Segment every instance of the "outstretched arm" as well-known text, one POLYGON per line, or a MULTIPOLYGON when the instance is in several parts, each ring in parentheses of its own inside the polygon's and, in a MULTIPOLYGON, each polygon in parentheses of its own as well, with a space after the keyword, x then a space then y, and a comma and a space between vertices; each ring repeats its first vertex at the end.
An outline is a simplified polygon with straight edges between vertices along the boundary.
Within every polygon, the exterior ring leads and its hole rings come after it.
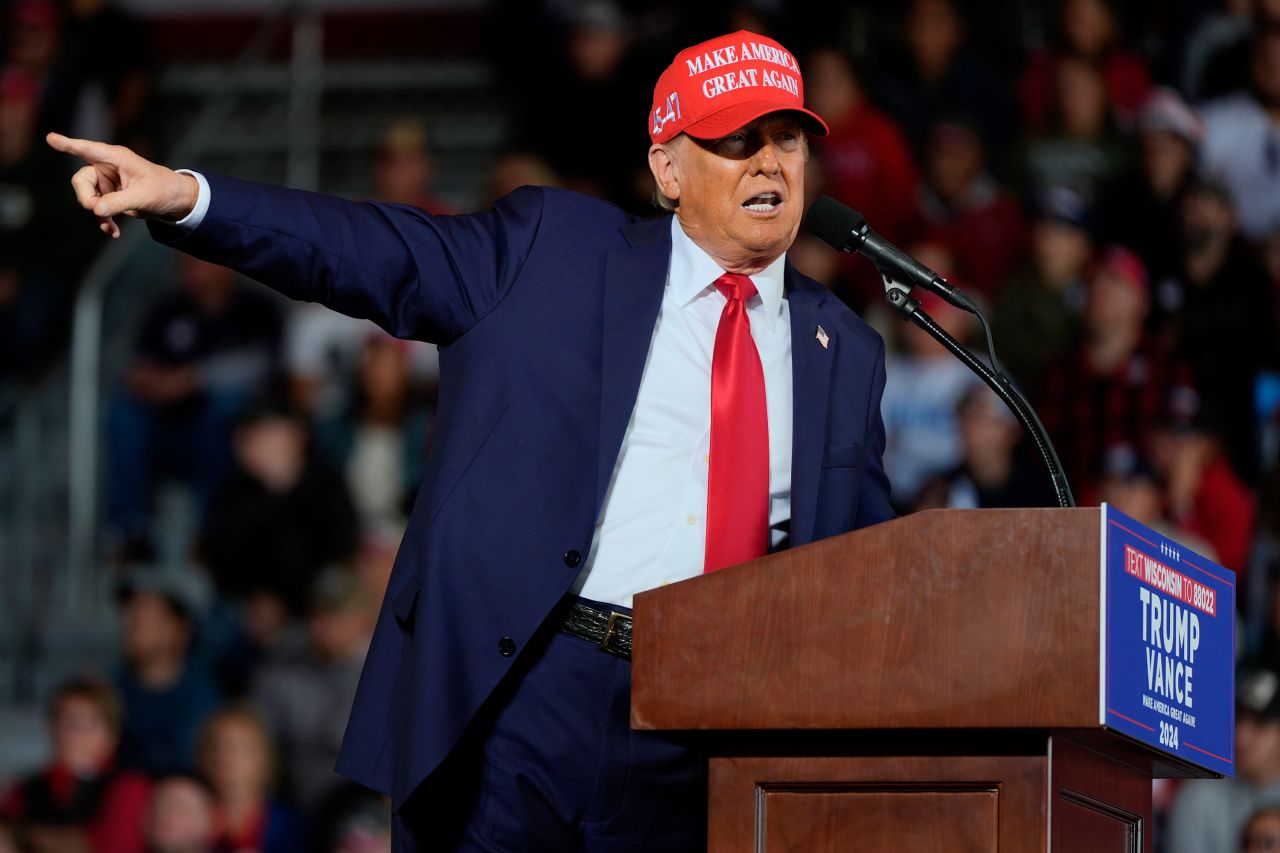
POLYGON ((52 148, 85 160, 87 164, 75 173, 71 181, 79 203, 98 218, 100 229, 115 239, 121 233, 114 217, 121 214, 146 219, 177 221, 194 209, 198 195, 198 184, 194 178, 149 161, 125 147, 49 133, 45 139, 52 148))
POLYGON ((201 199, 197 179, 150 162, 124 147, 49 134, 49 144, 89 162, 72 178, 78 200, 98 218, 102 229, 113 236, 120 233, 114 217, 120 213, 150 220, 153 236, 186 253, 234 269, 293 298, 319 302, 350 316, 371 319, 394 336, 447 344, 459 337, 494 308, 514 284, 537 235, 545 201, 540 190, 526 187, 498 201, 492 210, 464 216, 434 216, 408 206, 352 202, 333 197, 208 175, 208 208, 199 224, 189 229, 166 226, 187 216, 201 199))

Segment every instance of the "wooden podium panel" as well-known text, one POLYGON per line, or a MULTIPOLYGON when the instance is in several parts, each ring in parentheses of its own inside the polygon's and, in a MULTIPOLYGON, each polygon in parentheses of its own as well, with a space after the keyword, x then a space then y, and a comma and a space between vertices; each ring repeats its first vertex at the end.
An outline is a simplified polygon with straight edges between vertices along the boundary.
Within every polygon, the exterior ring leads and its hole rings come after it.
POLYGON ((953 853, 1146 853, 1150 848, 1150 774, 1061 737, 1046 737, 1042 754, 1017 756, 893 756, 713 757, 710 762, 708 849, 711 853, 899 853, 910 851, 953 853))
POLYGON ((1045 762, 1037 756, 910 757, 785 757, 717 758, 711 759, 708 848, 713 853, 814 853, 930 851, 934 853, 992 851, 1031 851, 1028 840, 1043 839, 1047 825, 1045 762))

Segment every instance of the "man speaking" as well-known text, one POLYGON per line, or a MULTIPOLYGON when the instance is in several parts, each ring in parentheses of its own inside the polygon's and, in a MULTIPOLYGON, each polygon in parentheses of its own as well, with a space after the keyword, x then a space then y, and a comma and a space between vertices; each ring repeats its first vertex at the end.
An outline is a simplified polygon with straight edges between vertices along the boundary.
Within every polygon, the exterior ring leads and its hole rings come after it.
MULTIPOLYGON (((120 213, 148 219, 155 238, 192 255, 229 266, 284 293, 376 322, 393 334, 440 344, 442 378, 437 433, 387 592, 337 769, 394 799, 397 850, 678 851, 705 847, 704 759, 662 736, 629 730, 631 604, 634 593, 887 519, 891 514, 882 462, 883 343, 857 316, 784 260, 802 221, 807 134, 826 134, 821 118, 804 109, 801 74, 793 56, 771 39, 740 31, 681 51, 658 80, 648 118, 649 160, 660 204, 675 215, 644 222, 591 198, 552 189, 523 187, 480 214, 441 218, 410 207, 364 203, 167 169, 117 146, 50 135, 50 145, 88 161, 72 180, 79 201, 114 236, 120 213)), ((585 132, 557 121, 551 133, 585 132)))

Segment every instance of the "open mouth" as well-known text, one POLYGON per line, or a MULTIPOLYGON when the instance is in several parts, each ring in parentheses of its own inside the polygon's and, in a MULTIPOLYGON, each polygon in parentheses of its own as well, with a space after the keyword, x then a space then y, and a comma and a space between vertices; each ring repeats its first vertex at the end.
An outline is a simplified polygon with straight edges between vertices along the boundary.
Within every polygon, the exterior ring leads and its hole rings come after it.
POLYGON ((775 192, 766 192, 752 197, 741 204, 746 209, 758 212, 769 212, 782 203, 781 197, 775 192))

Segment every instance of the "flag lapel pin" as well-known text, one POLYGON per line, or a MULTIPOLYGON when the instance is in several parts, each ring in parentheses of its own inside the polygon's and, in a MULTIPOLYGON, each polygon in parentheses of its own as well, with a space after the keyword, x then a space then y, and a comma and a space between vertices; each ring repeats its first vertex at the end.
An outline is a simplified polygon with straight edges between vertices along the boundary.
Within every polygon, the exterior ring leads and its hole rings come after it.
POLYGON ((816 339, 824 349, 828 348, 830 339, 826 331, 822 327, 821 325, 817 325, 815 336, 816 339))

